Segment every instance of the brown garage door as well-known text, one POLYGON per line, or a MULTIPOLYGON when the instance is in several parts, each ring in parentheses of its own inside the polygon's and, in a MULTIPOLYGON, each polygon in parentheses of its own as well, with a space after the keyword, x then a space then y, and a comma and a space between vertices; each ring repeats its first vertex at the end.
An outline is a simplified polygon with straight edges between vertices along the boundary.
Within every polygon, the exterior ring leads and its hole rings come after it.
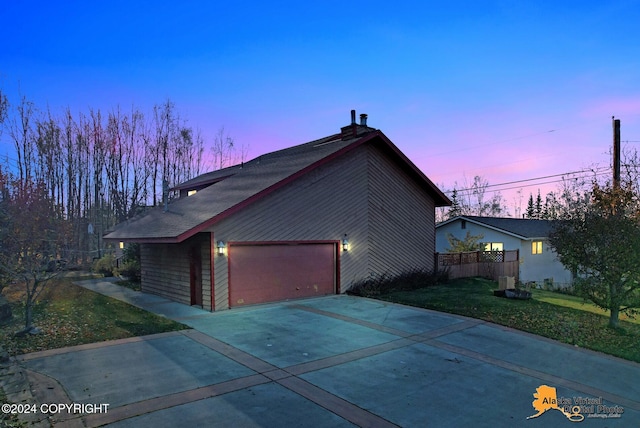
POLYGON ((335 243, 306 244, 277 244, 255 245, 231 244, 229 251, 229 294, 231 307, 244 305, 331 294, 335 293, 336 261, 335 243))

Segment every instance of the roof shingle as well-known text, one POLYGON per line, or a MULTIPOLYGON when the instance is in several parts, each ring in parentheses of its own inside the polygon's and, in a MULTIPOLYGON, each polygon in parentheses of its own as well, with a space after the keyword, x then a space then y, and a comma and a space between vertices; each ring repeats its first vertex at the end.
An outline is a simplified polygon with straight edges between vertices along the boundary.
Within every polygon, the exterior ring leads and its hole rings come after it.
MULTIPOLYGON (((209 182, 213 184, 188 197, 178 199, 170 203, 166 212, 160 207, 154 208, 143 215, 120 224, 104 236, 105 239, 145 242, 179 242, 206 228, 252 201, 275 189, 280 185, 325 161, 377 136, 394 150, 399 152, 382 133, 371 128, 367 128, 355 138, 342 139, 340 133, 325 138, 263 155, 243 164, 204 174, 175 187, 175 189, 186 189, 190 186, 196 186, 209 182)), ((421 179, 429 191, 433 194, 438 206, 447 205, 449 201, 444 194, 413 165, 404 157, 405 162, 421 179)))
POLYGON ((517 235, 523 238, 547 238, 553 229, 555 220, 528 219, 473 216, 459 216, 438 225, 437 227, 460 219, 464 219, 517 235))

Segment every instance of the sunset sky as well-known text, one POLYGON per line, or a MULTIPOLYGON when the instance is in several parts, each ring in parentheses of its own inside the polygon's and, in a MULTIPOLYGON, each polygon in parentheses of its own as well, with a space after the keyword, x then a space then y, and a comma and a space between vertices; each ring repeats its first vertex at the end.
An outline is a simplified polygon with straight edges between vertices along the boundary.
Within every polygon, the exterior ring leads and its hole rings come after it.
MULTIPOLYGON (((0 7, 0 87, 15 104, 23 94, 40 108, 61 113, 67 106, 74 112, 136 107, 150 114, 154 105, 171 98, 180 113, 209 139, 222 125, 239 145, 249 146, 249 158, 334 133, 350 122, 350 109, 369 114, 368 125, 382 130, 426 175, 445 190, 470 181, 479 174, 493 185, 580 170, 595 165, 608 166, 612 135, 611 116, 621 119, 623 147, 640 149, 640 1, 451 1, 392 2, 388 1, 240 2, 185 1, 177 2, 115 2, 78 2, 4 1, 0 7)), ((554 178, 503 186, 507 203, 514 204, 516 188, 522 187, 526 199, 530 192, 553 190, 556 184, 538 185, 554 178)), ((12 156, 13 150, 6 131, 0 138, 0 156, 12 156)))

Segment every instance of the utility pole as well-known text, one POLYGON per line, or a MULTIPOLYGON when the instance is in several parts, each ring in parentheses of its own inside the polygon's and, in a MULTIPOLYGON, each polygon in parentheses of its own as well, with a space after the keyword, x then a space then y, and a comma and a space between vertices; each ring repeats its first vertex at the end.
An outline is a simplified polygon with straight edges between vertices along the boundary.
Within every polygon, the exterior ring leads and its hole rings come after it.
POLYGON ((621 170, 621 149, 620 126, 620 120, 612 116, 613 126, 613 188, 620 188, 621 170))

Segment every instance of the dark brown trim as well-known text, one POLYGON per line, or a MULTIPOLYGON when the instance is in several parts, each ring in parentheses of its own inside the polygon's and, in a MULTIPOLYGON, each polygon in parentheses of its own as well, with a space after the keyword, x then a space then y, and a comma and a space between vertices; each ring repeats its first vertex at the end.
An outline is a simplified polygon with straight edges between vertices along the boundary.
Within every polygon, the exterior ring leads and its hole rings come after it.
POLYGON ((341 241, 337 241, 334 246, 336 254, 335 255, 336 270, 335 275, 336 275, 335 280, 335 287, 334 294, 341 294, 341 252, 342 254, 341 245, 341 241))
MULTIPOLYGON (((179 241, 177 237, 159 237, 157 238, 103 238, 104 240, 109 241, 135 242, 137 243, 152 244, 160 243, 175 244, 181 243, 184 239, 179 241)), ((196 232, 186 237, 188 238, 194 235, 199 232, 196 232)))
POLYGON ((254 246, 259 245, 263 246, 270 245, 296 245, 319 244, 337 244, 341 242, 338 240, 293 240, 279 241, 228 241, 229 248, 231 245, 238 246, 254 246))
POLYGON ((210 256, 210 298, 211 312, 215 311, 215 259, 217 251, 215 237, 214 232, 210 232, 209 236, 210 256))

